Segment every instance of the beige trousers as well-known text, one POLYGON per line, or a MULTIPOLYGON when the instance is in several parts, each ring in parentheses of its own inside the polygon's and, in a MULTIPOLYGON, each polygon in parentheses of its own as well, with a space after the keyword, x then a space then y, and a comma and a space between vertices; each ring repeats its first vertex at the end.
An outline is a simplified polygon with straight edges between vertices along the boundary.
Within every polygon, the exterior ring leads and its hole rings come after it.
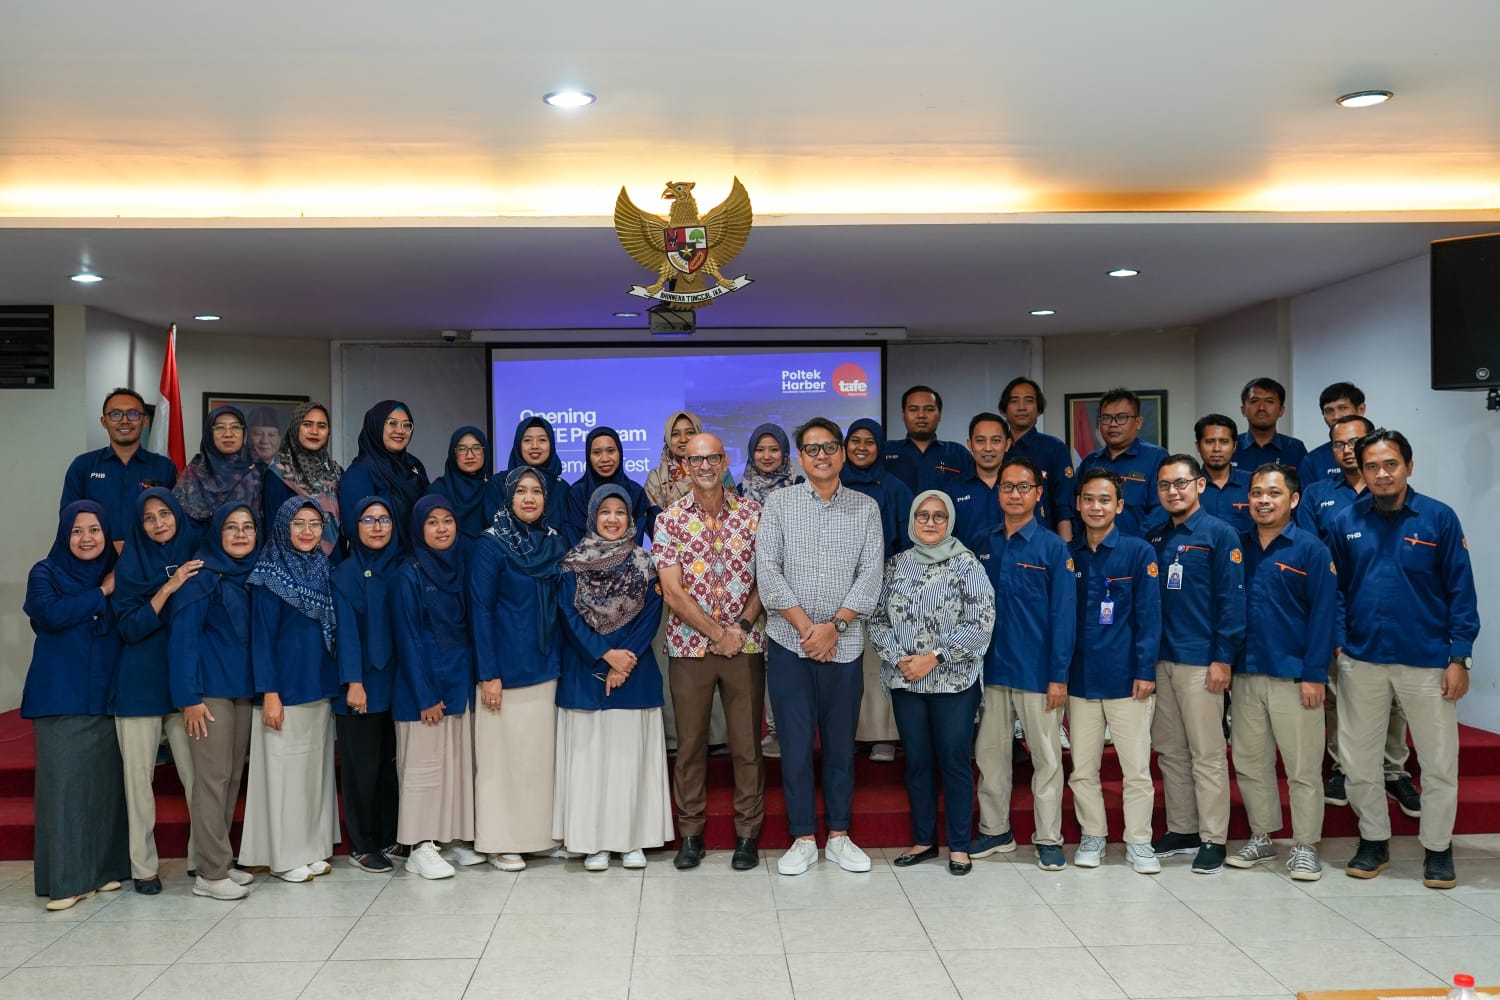
POLYGON ((1442 669, 1392 664, 1375 664, 1351 659, 1342 667, 1340 679, 1342 727, 1339 737, 1350 803, 1360 820, 1360 834, 1365 840, 1388 840, 1391 830, 1389 808, 1383 785, 1382 759, 1393 694, 1405 714, 1422 770, 1421 818, 1418 838, 1427 850, 1442 851, 1450 846, 1457 810, 1458 742, 1456 703, 1441 697, 1442 669))
POLYGON ((1084 834, 1108 837, 1105 807, 1099 775, 1104 743, 1104 729, 1109 728, 1122 772, 1122 802, 1124 817, 1124 840, 1128 843, 1149 844, 1152 840, 1152 816, 1154 808, 1154 787, 1150 771, 1151 729, 1155 695, 1143 701, 1128 698, 1095 700, 1070 697, 1068 711, 1072 749, 1073 771, 1068 783, 1074 798, 1075 814, 1084 834))
MULTIPOLYGON (((1405 767, 1410 751, 1407 741, 1407 721, 1398 701, 1392 697, 1390 719, 1386 732, 1383 769, 1385 780, 1393 780, 1406 774, 1405 767)), ((1338 745, 1338 678, 1340 671, 1350 660, 1346 655, 1339 654, 1330 665, 1327 693, 1325 704, 1326 748, 1336 770, 1343 771, 1342 757, 1338 745)))
POLYGON ((1205 684, 1209 668, 1162 660, 1157 663, 1156 705, 1151 730, 1152 744, 1158 754, 1158 766, 1162 776, 1167 829, 1175 833, 1198 834, 1204 842, 1222 845, 1227 841, 1230 807, 1230 794, 1226 748, 1223 727, 1224 695, 1207 691, 1205 684))
MULTIPOLYGON (((155 842, 156 808, 153 782, 160 739, 165 731, 186 800, 191 804, 193 779, 192 751, 181 714, 176 712, 163 716, 116 717, 115 725, 123 766, 129 837, 129 850, 133 879, 141 880, 158 876, 159 858, 155 842)), ((198 867, 193 838, 190 832, 186 867, 196 871, 198 867)))
POLYGON ((1046 695, 999 685, 984 686, 981 721, 974 754, 980 774, 978 785, 980 834, 991 835, 1007 833, 1011 830, 1010 812, 1013 783, 1013 747, 1014 721, 1019 718, 1027 734, 1033 769, 1032 787, 1036 830, 1031 841, 1036 845, 1061 845, 1063 775, 1059 727, 1063 710, 1046 711, 1046 695))
POLYGON ((1233 681, 1233 711, 1231 721, 1237 781, 1252 833, 1273 835, 1282 828, 1283 820, 1275 767, 1278 749, 1286 772, 1294 842, 1314 846, 1321 840, 1324 812, 1321 765, 1324 746, 1324 719, 1321 709, 1307 709, 1301 705, 1301 685, 1297 681, 1258 674, 1237 674, 1233 681))
POLYGON ((882 660, 870 643, 867 634, 862 664, 864 687, 855 737, 857 742, 900 742, 897 729, 890 696, 881 683, 882 660))

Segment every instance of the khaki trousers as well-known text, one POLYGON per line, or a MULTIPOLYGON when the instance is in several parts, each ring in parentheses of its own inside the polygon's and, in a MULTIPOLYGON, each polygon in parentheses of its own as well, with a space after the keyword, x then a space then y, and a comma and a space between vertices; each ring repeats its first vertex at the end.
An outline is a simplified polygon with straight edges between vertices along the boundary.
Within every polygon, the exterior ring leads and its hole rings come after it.
POLYGON ((999 685, 984 686, 980 727, 974 755, 980 774, 978 786, 980 834, 991 835, 1007 833, 1011 830, 1010 811, 1013 786, 1013 749, 1014 721, 1019 718, 1027 735, 1033 768, 1032 787, 1036 829, 1031 842, 1036 845, 1061 845, 1063 773, 1059 728, 1063 710, 1046 711, 1046 695, 999 685))
POLYGON ((1376 664, 1350 659, 1341 670, 1340 684, 1343 719, 1340 740, 1349 801, 1360 820, 1360 836, 1368 840, 1387 841, 1391 831, 1389 808, 1383 785, 1382 755, 1390 718, 1392 694, 1404 711, 1422 769, 1421 818, 1418 838, 1427 850, 1440 851, 1449 848, 1457 811, 1458 743, 1456 704, 1441 697, 1442 669, 1392 664, 1376 664))
MULTIPOLYGON (((115 725, 123 766, 132 877, 139 880, 157 877, 159 868, 159 858, 155 841, 156 807, 153 783, 160 740, 165 730, 178 775, 188 802, 192 801, 193 775, 192 754, 181 713, 174 713, 164 716, 116 717, 115 725)), ((198 866, 194 843, 190 832, 187 859, 187 869, 197 870, 198 866)))
POLYGON ((1122 801, 1124 817, 1124 839, 1126 843, 1150 844, 1152 840, 1152 816, 1154 808, 1154 787, 1150 771, 1151 729, 1155 695, 1143 701, 1129 698, 1094 700, 1070 697, 1068 711, 1072 749, 1073 771, 1068 783, 1074 798, 1075 814, 1084 834, 1107 837, 1108 829, 1104 802, 1099 776, 1106 724, 1110 731, 1123 776, 1122 801))
POLYGON ((1222 845, 1227 841, 1230 807, 1230 794, 1226 745, 1223 729, 1224 695, 1208 691, 1205 684, 1209 668, 1162 660, 1157 663, 1156 705, 1151 730, 1152 744, 1158 754, 1158 766, 1162 774, 1167 830, 1185 834, 1198 833, 1204 842, 1222 845))
POLYGON ((208 737, 190 742, 190 753, 194 774, 190 806, 192 836, 198 856, 198 873, 207 880, 223 879, 234 859, 230 838, 230 832, 249 747, 253 710, 250 699, 206 698, 202 701, 216 721, 208 723, 208 737))
POLYGON ((671 696, 677 721, 677 753, 673 776, 673 788, 678 810, 678 832, 680 836, 702 836, 706 822, 707 788, 707 762, 711 709, 716 693, 722 701, 734 779, 735 836, 758 839, 764 820, 764 766, 760 743, 761 721, 765 711, 766 676, 764 655, 743 653, 728 658, 709 652, 702 658, 670 658, 671 696))
MULTIPOLYGON (((1387 727, 1384 754, 1384 780, 1392 780, 1406 775, 1405 767, 1410 751, 1407 741, 1407 721, 1398 701, 1393 696, 1391 704, 1390 720, 1387 727)), ((1325 704, 1326 748, 1336 771, 1344 771, 1338 743, 1338 704, 1337 689, 1340 670, 1349 662, 1349 657, 1340 653, 1331 664, 1325 704)))
POLYGON ((900 742, 891 699, 881 683, 882 660, 870 643, 867 636, 865 649, 862 661, 862 670, 864 685, 855 737, 857 742, 900 742))
MULTIPOLYGON (((1237 780, 1252 833, 1273 835, 1282 828, 1283 818, 1275 769, 1278 749, 1286 772, 1294 842, 1314 846, 1321 840, 1324 811, 1321 768, 1324 745, 1324 720, 1322 710, 1303 708, 1300 682, 1258 674, 1237 674, 1233 681, 1233 710, 1231 722, 1237 780)), ((1383 787, 1380 794, 1382 805, 1385 800, 1383 787)))

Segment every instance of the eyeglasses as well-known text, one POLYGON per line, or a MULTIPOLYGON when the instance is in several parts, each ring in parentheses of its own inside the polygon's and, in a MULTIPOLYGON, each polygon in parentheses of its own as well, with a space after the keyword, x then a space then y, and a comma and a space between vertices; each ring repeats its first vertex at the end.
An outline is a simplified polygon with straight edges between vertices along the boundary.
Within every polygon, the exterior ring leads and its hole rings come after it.
POLYGON ((482 456, 485 450, 483 445, 459 445, 454 448, 454 452, 458 455, 469 456, 482 456))
POLYGON ((920 524, 934 524, 939 525, 948 523, 949 518, 948 514, 941 511, 937 512, 919 511, 914 516, 914 520, 920 524))
POLYGON ((804 444, 799 446, 800 452, 811 457, 817 457, 821 455, 831 456, 837 453, 843 446, 839 441, 829 441, 828 442, 804 444))
POLYGON ((1023 496, 1027 495, 1032 491, 1039 488, 1036 484, 1022 483, 1002 483, 997 486, 1000 493, 1017 493, 1023 496))
POLYGON ((321 530, 324 524, 323 520, 319 519, 300 518, 290 521, 290 528, 295 531, 314 530, 321 530))
POLYGON ((233 535, 253 535, 257 532, 254 524, 240 524, 226 523, 222 529, 222 534, 233 535))
POLYGON ((1174 490, 1181 492, 1186 490, 1189 485, 1196 480, 1184 478, 1169 481, 1165 480, 1158 481, 1157 486, 1158 491, 1164 493, 1174 490))
POLYGON ((1107 426, 1111 425, 1118 426, 1123 425, 1136 418, 1135 414, 1124 413, 1108 414, 1101 413, 1098 417, 1099 424, 1107 426))
POLYGON ((413 421, 408 420, 404 421, 390 420, 385 421, 385 428, 406 431, 411 431, 414 427, 413 421))
POLYGON ((244 431, 244 425, 240 423, 234 423, 224 424, 216 423, 211 426, 211 431, 215 434, 237 433, 244 431))
POLYGON ((725 455, 721 453, 706 455, 698 455, 686 456, 685 461, 691 468, 699 468, 705 466, 716 467, 723 463, 725 459, 725 455))
POLYGON ((1331 441, 1330 446, 1332 451, 1355 450, 1357 447, 1359 438, 1346 441, 1331 441))
POLYGON ((384 527, 389 527, 392 523, 392 519, 389 515, 377 516, 371 516, 367 515, 359 518, 358 522, 361 526, 370 527, 377 525, 384 527))
POLYGON ((123 421, 136 422, 142 420, 145 416, 145 411, 138 409, 123 410, 119 409, 114 409, 106 412, 105 415, 108 419, 114 422, 119 422, 123 421))

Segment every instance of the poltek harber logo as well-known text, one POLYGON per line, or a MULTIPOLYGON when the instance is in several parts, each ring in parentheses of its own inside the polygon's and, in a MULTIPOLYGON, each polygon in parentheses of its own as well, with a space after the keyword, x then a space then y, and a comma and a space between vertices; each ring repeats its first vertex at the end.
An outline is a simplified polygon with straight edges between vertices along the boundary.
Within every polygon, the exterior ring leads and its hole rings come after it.
POLYGON ((869 386, 866 374, 862 367, 853 363, 845 363, 834 370, 832 377, 833 387, 839 395, 851 398, 865 398, 868 394, 869 386))

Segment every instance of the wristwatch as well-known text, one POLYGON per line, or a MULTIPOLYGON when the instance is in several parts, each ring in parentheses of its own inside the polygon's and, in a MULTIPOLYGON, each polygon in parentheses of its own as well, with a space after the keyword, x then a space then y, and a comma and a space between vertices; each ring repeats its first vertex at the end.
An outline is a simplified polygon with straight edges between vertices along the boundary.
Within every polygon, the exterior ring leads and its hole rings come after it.
POLYGON ((746 619, 742 618, 736 622, 739 628, 748 635, 752 631, 753 627, 752 623, 746 619))
POLYGON ((945 663, 947 659, 945 651, 942 649, 935 649, 932 653, 938 665, 941 665, 945 663))
POLYGON ((842 619, 835 617, 832 621, 837 633, 841 635, 847 631, 848 627, 848 622, 842 619))
POLYGON ((1457 664, 1461 666, 1467 671, 1472 669, 1472 657, 1467 656, 1463 657, 1450 657, 1450 665, 1457 664))

